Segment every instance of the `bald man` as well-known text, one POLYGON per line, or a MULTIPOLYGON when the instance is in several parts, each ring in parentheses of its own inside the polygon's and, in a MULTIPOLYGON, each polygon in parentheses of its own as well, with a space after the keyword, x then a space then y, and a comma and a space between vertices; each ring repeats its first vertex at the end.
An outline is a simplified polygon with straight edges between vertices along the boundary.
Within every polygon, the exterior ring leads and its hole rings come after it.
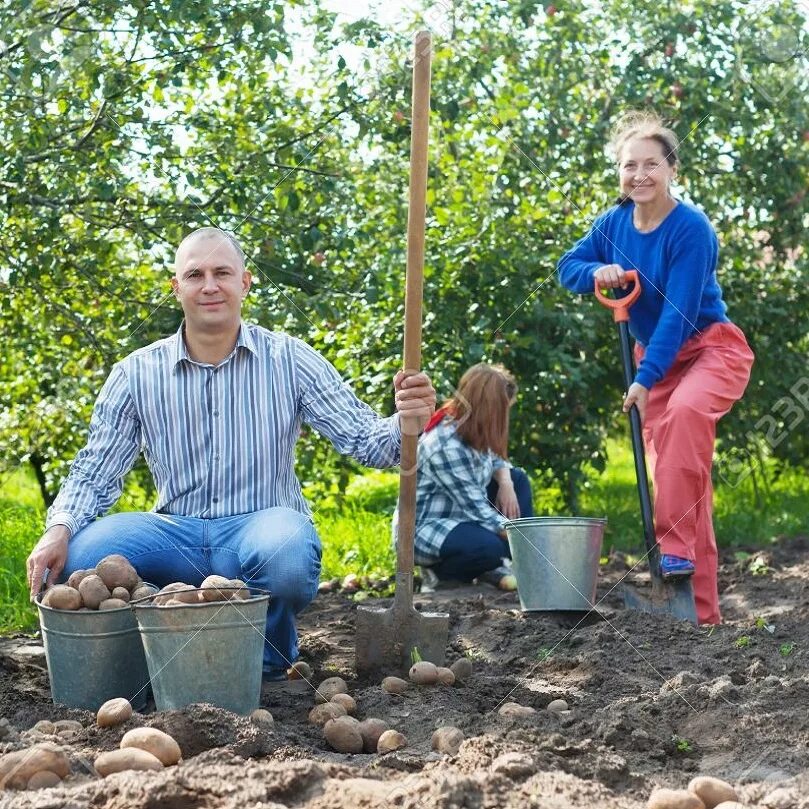
POLYGON ((241 247, 233 237, 215 228, 204 228, 187 235, 177 250, 172 286, 185 318, 176 334, 135 351, 114 366, 95 403, 87 444, 77 455, 46 520, 46 530, 27 560, 31 596, 67 578, 74 570, 91 568, 107 554, 120 553, 132 562, 142 579, 160 586, 177 581, 198 585, 211 573, 241 580, 272 592, 265 635, 264 680, 280 681, 298 654, 295 616, 317 593, 322 548, 294 470, 294 446, 303 421, 330 439, 337 450, 368 466, 382 468, 398 464, 401 439, 400 413, 424 424, 435 408, 435 393, 426 374, 395 374, 396 414, 384 419, 357 398, 328 361, 297 338, 243 322, 240 310, 252 284, 241 247), (142 450, 157 488, 157 502, 152 512, 126 512, 103 517, 121 495, 124 478, 142 450))

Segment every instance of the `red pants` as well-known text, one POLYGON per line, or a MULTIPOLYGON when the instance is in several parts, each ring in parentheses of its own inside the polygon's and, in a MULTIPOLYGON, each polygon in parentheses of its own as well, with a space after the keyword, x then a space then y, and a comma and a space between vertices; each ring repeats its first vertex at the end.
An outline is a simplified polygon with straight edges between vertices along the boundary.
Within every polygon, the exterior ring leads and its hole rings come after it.
MULTIPOLYGON (((643 429, 644 442, 654 485, 655 532, 662 552, 689 559, 695 563, 693 582, 698 620, 702 624, 717 624, 721 622, 717 582, 718 556, 712 521, 712 491, 711 472, 717 423, 741 397, 748 383, 754 356, 741 330, 732 323, 715 323, 688 340, 682 347, 669 371, 650 391, 643 429)), ((635 354, 636 362, 642 358, 644 349, 636 345, 635 354)))

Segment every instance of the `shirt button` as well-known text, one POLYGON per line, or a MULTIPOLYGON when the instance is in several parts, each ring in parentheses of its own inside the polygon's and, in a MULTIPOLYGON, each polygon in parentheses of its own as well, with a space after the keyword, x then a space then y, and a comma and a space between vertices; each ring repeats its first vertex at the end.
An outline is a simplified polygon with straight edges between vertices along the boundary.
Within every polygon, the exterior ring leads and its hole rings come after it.
POLYGON ((220 460, 220 456, 219 454, 215 454, 213 459, 217 462, 220 460))
POLYGON ((217 503, 219 502, 219 498, 218 497, 214 497, 212 500, 213 503, 217 503))
POLYGON ((219 416, 219 412, 218 410, 214 410, 212 414, 214 418, 219 416))

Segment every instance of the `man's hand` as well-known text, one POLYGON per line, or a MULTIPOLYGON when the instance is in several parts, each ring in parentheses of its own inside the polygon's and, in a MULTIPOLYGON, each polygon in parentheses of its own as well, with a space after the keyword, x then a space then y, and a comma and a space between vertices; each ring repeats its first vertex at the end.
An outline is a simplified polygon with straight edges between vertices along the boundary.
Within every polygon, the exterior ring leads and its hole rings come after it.
POLYGON ((611 264, 599 267, 594 274, 594 280, 598 282, 601 288, 614 288, 619 287, 626 290, 628 283, 625 270, 619 264, 611 264))
POLYGON ((409 434, 420 433, 435 410, 436 400, 436 393, 427 374, 423 372, 399 371, 394 378, 394 383, 396 408, 402 418, 402 431, 409 434), (415 431, 407 428, 411 425, 418 427, 415 431))
POLYGON ((637 383, 633 383, 630 387, 624 399, 623 408, 623 412, 628 413, 633 404, 637 406, 642 423, 645 419, 645 415, 649 392, 647 388, 637 383))
POLYGON ((55 525, 45 532, 35 546, 27 560, 27 568, 28 584, 32 600, 36 597, 42 586, 42 582, 45 571, 49 571, 46 587, 49 588, 55 585, 65 565, 70 534, 69 528, 63 525, 55 525))

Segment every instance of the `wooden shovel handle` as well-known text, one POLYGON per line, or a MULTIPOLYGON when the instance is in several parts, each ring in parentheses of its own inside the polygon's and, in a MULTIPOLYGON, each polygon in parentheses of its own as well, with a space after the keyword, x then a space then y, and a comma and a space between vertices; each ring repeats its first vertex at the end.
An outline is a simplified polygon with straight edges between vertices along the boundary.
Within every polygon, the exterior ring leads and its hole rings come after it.
MULTIPOLYGON (((423 279, 430 98, 431 66, 431 34, 421 30, 414 37, 409 210, 408 219, 404 340, 404 371, 417 373, 420 369, 421 353, 423 279)), ((402 418, 402 433, 397 560, 399 573, 412 574, 414 563, 417 446, 419 425, 418 419, 402 418)))

